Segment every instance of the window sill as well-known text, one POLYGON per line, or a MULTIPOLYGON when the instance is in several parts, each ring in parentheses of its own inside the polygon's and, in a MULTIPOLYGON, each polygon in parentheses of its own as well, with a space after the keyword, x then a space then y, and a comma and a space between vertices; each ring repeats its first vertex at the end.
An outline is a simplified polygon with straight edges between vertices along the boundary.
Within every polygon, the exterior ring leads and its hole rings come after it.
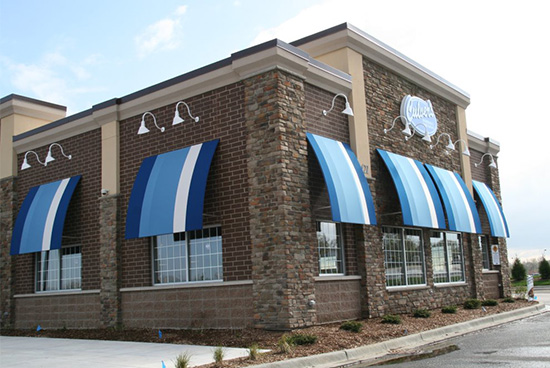
POLYGON ((328 275, 322 275, 314 277, 314 282, 319 282, 344 281, 361 280, 361 276, 353 275, 348 276, 342 275, 334 275, 336 276, 328 275))
POLYGON ((434 284, 434 287, 437 288, 441 288, 458 287, 467 286, 469 285, 465 282, 455 282, 451 283, 440 283, 434 284))
POLYGON ((76 295, 95 294, 99 294, 101 290, 97 289, 92 290, 78 290, 56 291, 50 291, 38 292, 30 294, 22 294, 14 295, 14 298, 28 298, 41 297, 64 296, 76 295))
POLYGON ((386 285, 386 290, 389 292, 395 292, 410 291, 423 290, 431 288, 427 285, 415 285, 413 286, 405 286, 387 287, 386 285))
POLYGON ((498 274, 501 272, 497 270, 487 270, 485 269, 481 271, 483 272, 481 273, 486 274, 498 274))
POLYGON ((153 286, 121 288, 120 292, 150 291, 154 291, 172 289, 200 288, 215 287, 222 287, 244 285, 252 285, 253 282, 250 280, 246 280, 242 281, 231 281, 227 282, 217 281, 207 282, 209 281, 188 283, 168 284, 158 284, 153 286))

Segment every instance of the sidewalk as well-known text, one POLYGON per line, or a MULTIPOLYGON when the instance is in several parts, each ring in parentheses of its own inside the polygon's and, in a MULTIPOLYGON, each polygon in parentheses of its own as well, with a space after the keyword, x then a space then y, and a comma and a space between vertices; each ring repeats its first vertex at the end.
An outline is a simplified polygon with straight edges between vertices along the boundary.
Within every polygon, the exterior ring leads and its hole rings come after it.
MULTIPOLYGON (((179 353, 188 352, 191 356, 191 367, 213 362, 214 347, 168 344, 110 341, 45 338, 0 336, 0 368, 35 368, 66 367, 93 368, 97 367, 108 368, 174 368, 173 361, 179 353)), ((409 349, 490 327, 550 311, 543 303, 534 306, 493 315, 420 333, 357 348, 253 366, 252 368, 301 368, 310 367, 323 368, 336 367, 355 362, 383 356, 397 349, 409 349)), ((230 359, 248 356, 248 349, 225 348, 225 359, 230 359)), ((541 300, 541 303, 548 302, 547 300, 541 300)))

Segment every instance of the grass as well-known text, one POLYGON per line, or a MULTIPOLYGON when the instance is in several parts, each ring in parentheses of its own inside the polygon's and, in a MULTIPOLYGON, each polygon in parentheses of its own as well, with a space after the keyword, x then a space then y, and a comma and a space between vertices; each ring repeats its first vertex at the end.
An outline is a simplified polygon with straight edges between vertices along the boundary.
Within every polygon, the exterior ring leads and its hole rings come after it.
MULTIPOLYGON (((550 279, 546 280, 539 279, 541 278, 539 277, 535 277, 534 280, 534 286, 550 286, 550 279)), ((525 286, 527 285, 527 281, 526 280, 518 281, 513 281, 512 279, 512 287, 525 286)))

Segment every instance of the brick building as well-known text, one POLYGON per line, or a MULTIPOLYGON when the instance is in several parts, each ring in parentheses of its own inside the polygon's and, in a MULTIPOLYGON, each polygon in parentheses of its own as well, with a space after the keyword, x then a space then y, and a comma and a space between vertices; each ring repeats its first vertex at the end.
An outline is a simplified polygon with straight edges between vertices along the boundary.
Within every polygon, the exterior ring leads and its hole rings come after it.
POLYGON ((65 118, 65 107, 16 95, 0 99, 1 137, 0 179, 1 321, 21 329, 39 325, 51 328, 94 328, 116 326, 155 328, 296 328, 327 322, 370 317, 459 303, 469 297, 487 298, 510 295, 506 246, 507 227, 500 205, 500 184, 495 161, 500 144, 467 130, 465 110, 470 101, 468 94, 374 38, 346 23, 289 44, 275 40, 235 53, 223 60, 131 94, 95 105, 90 109, 65 118))

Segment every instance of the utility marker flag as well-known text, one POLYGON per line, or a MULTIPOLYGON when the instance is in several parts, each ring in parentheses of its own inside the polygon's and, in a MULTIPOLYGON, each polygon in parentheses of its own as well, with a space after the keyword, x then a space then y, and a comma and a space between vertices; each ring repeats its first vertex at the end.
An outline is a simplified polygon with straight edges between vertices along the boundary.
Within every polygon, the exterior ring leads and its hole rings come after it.
POLYGON ((162 339, 162 331, 160 330, 158 330, 158 333, 159 339, 162 339))

